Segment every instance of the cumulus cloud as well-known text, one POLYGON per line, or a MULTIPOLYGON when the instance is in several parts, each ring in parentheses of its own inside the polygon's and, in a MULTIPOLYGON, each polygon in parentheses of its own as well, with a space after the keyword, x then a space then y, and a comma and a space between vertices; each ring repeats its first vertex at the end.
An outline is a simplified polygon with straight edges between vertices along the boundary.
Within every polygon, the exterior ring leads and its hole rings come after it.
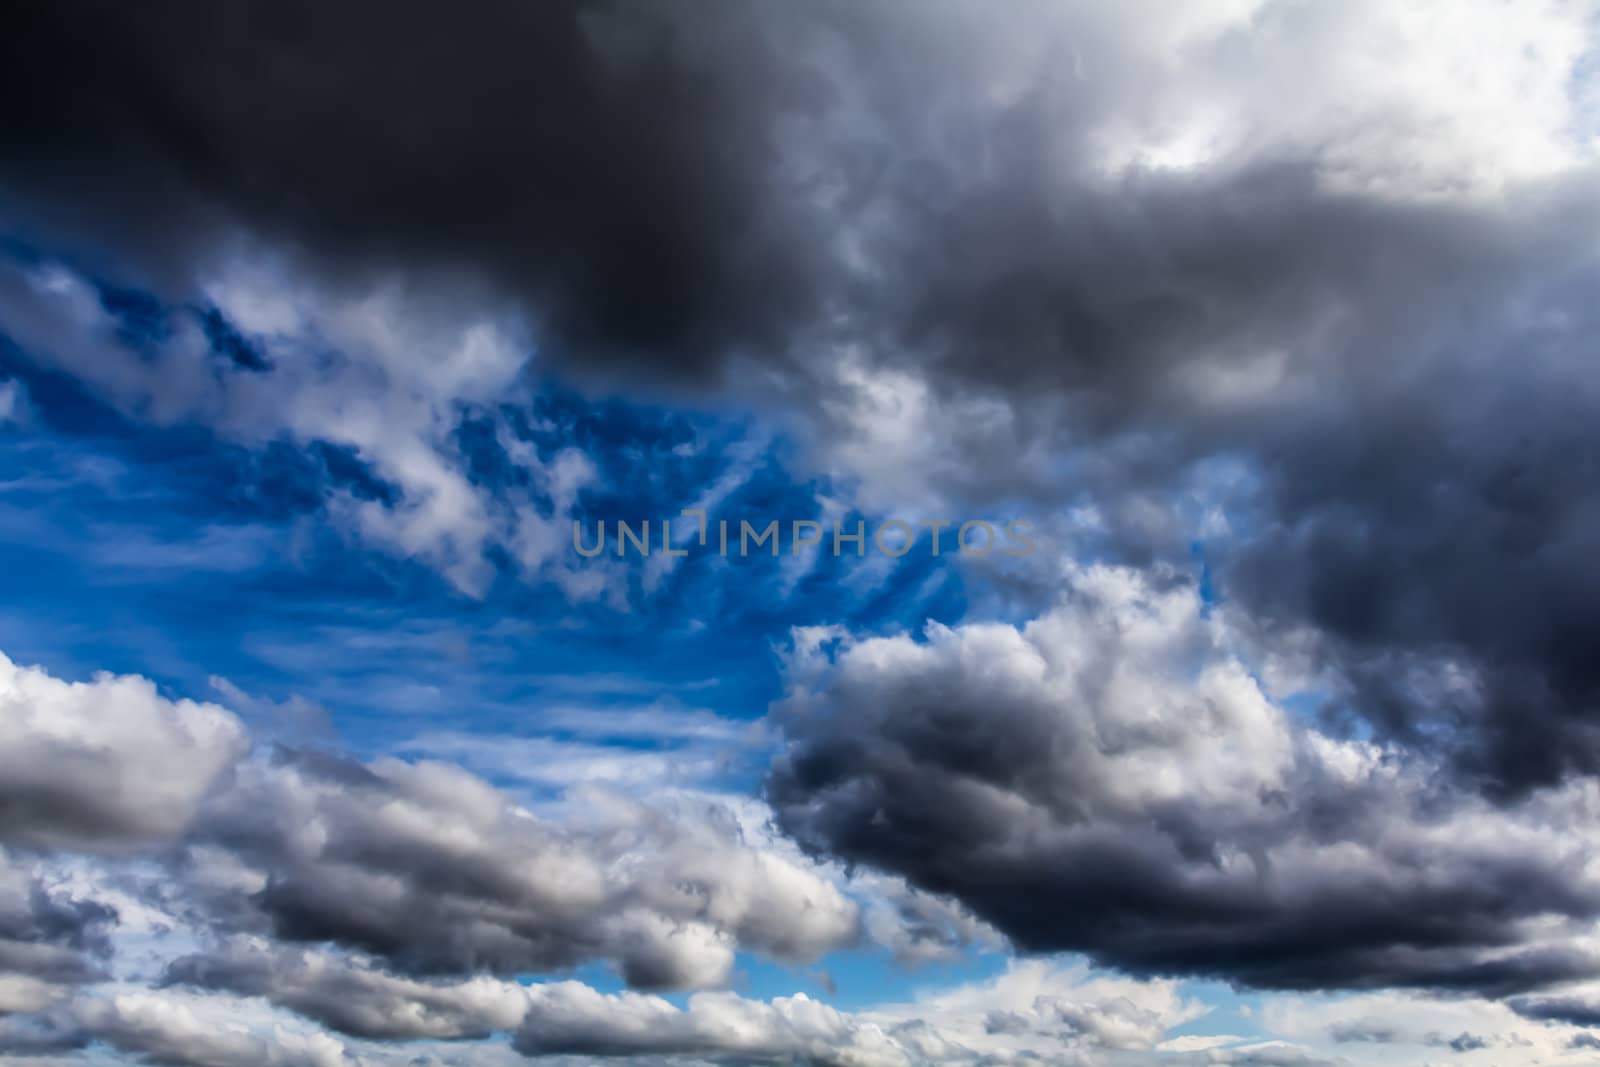
POLYGON ((0 654, 0 840, 13 844, 121 847, 176 837, 189 825, 210 785, 245 751, 249 740, 236 718, 218 705, 164 699, 149 680, 137 677, 102 675, 87 683, 66 683, 35 667, 21 667, 0 654))
POLYGON ((752 1002, 730 994, 699 994, 682 1010, 663 1000, 634 994, 605 995, 581 985, 566 983, 535 990, 529 1014, 515 1036, 515 1048, 529 1055, 566 1054, 612 1057, 639 1056, 648 1054, 745 1059, 751 1063, 796 1061, 827 1065, 874 1067, 908 1063, 904 1051, 879 1029, 800 994, 767 1003, 752 1002))
POLYGON ((956 958, 965 950, 978 947, 994 950, 1005 947, 1005 940, 994 928, 980 920, 958 901, 919 890, 898 878, 885 877, 869 870, 861 870, 852 875, 851 884, 862 890, 867 906, 864 922, 866 930, 876 943, 888 949, 900 961, 911 965, 956 958))
POLYGON ((1600 990, 1592 984, 1581 984, 1574 988, 1566 988, 1552 994, 1514 998, 1508 1004, 1518 1015, 1531 1020, 1546 1022, 1561 1022, 1580 1027, 1600 1027, 1600 990))
POLYGON ((1450 785, 1435 762, 1377 741, 1331 737, 1275 702, 1235 651, 1224 615, 1208 612, 1197 587, 1179 575, 1103 565, 1069 569, 1058 607, 1025 624, 930 625, 924 639, 797 636, 790 664, 791 690, 777 712, 791 742, 769 778, 768 794, 782 824, 812 848, 904 877, 919 889, 952 896, 1027 950, 1076 950, 1133 972, 1206 974, 1254 985, 1303 988, 1421 985, 1504 992, 1595 973, 1600 962, 1586 933, 1600 909, 1600 890, 1583 831, 1600 796, 1585 782, 1504 810, 1450 785))
MULTIPOLYGON (((74 684, 0 658, 5 699, 5 839, 23 846, 151 855, 167 863, 177 904, 220 930, 267 931, 287 941, 333 942, 377 954, 398 970, 419 974, 514 973, 570 968, 589 960, 613 961, 630 984, 648 988, 704 987, 726 983, 738 948, 802 963, 859 937, 859 907, 826 876, 797 854, 747 834, 738 817, 714 799, 682 798, 651 804, 594 791, 573 796, 565 823, 536 815, 481 779, 451 764, 387 759, 366 763, 331 754, 283 749, 248 756, 248 737, 236 717, 218 706, 165 700, 145 678, 104 676, 74 684)), ((96 931, 114 918, 101 904, 75 902, 6 867, 4 944, 23 974, 46 979, 87 975, 84 952, 100 945, 96 931)))
MULTIPOLYGON (((254 909, 240 921, 265 920, 276 936, 293 941, 334 941, 381 955, 396 967, 423 975, 482 970, 503 974, 567 968, 594 957, 616 961, 631 984, 651 989, 719 985, 728 978, 736 946, 756 949, 784 959, 806 960, 856 937, 856 906, 807 866, 743 844, 738 826, 715 808, 652 810, 636 802, 592 794, 590 816, 573 825, 555 824, 515 805, 487 783, 449 764, 384 760, 370 764, 287 754, 268 764, 240 768, 237 787, 211 804, 193 839, 243 863, 231 876, 252 884, 254 909)), ((196 854, 201 879, 210 855, 196 854)))
POLYGON ((69 1034, 75 1031, 80 1040, 92 1040, 144 1062, 173 1067, 340 1067, 351 1063, 343 1042, 313 1029, 276 1026, 253 1028, 241 1024, 239 1005, 200 1004, 181 998, 146 991, 87 998, 74 1005, 68 1017, 69 1034), (225 1015, 218 1008, 233 1008, 225 1015))
POLYGON ((276 948, 262 941, 235 941, 211 953, 181 957, 166 967, 163 985, 263 997, 274 1004, 324 1024, 337 1031, 362 1038, 410 1040, 483 1037, 512 1029, 522 1018, 527 1006, 522 987, 485 976, 451 984, 429 983, 397 977, 323 953, 276 948))

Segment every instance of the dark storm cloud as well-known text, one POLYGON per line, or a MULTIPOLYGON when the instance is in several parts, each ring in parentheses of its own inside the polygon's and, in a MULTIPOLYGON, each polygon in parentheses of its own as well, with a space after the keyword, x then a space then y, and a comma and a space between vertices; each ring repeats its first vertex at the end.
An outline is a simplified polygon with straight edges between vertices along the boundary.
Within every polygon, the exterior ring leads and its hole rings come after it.
POLYGON ((1552 995, 1537 997, 1525 997, 1513 999, 1509 1004, 1520 1016, 1539 1022, 1559 1022, 1581 1027, 1600 1027, 1600 1000, 1592 996, 1570 995, 1552 995))
MULTIPOLYGON (((893 203, 894 283, 862 320, 875 349, 953 398, 972 392, 1003 399, 1028 439, 1048 441, 1075 473, 1054 486, 1098 505, 1110 524, 1109 551, 1132 560, 1151 550, 1139 525, 1117 518, 1123 500, 1176 497, 1204 461, 1222 458, 1245 465, 1253 487, 1220 500, 1233 524, 1211 559, 1223 595, 1259 620, 1263 634, 1306 625, 1323 635, 1319 653, 1349 687, 1343 707, 1399 739, 1456 749, 1460 768, 1505 795, 1600 769, 1600 679, 1591 647, 1600 622, 1600 516, 1589 488, 1600 475, 1600 404, 1591 353, 1597 322, 1587 293, 1600 281, 1600 182, 1593 170, 1477 202, 1422 202, 1331 190, 1311 160, 1288 159, 1110 180, 1046 165, 1057 114, 1041 94, 986 140, 992 175, 952 167, 923 181, 945 183, 929 209, 903 199, 893 203), (1451 664, 1472 675, 1476 693, 1451 702, 1414 688, 1405 676, 1415 664, 1451 664)), ((977 479, 943 479, 972 505, 1030 490, 1010 456, 971 456, 977 479)), ((1171 551, 1187 554, 1193 530, 1172 538, 1171 551)), ((929 455, 948 447, 930 426, 929 455)))
MULTIPOLYGON (((1413 199, 1331 188, 1315 157, 1291 154, 1189 171, 1100 176, 1073 131, 1080 108, 1044 85, 1003 116, 972 109, 949 120, 955 138, 982 145, 987 166, 920 167, 916 196, 885 194, 884 254, 894 281, 860 317, 872 348, 954 398, 972 391, 1004 399, 1028 439, 1049 441, 1076 473, 1056 488, 1098 504, 1110 524, 1109 551, 1134 560, 1151 550, 1138 524, 1118 520, 1121 501, 1182 492, 1200 463, 1222 457, 1247 467, 1253 487, 1220 500, 1233 525, 1211 558, 1220 589, 1271 637, 1304 625, 1321 635, 1317 653, 1345 685, 1334 713, 1374 724, 1391 738, 1454 750, 1458 769, 1504 796, 1600 769, 1600 678, 1591 649, 1600 625, 1600 516, 1591 487, 1600 476, 1600 394, 1593 371, 1594 305, 1582 295, 1600 283, 1600 177, 1592 168, 1481 199, 1413 199), (1464 671, 1473 691, 1446 700, 1413 681, 1418 667, 1464 671)), ((981 478, 944 480, 973 503, 1027 490, 1007 456, 971 456, 981 478)), ((1185 530, 1170 547, 1186 555, 1194 534, 1185 530)))
POLYGON ((1600 973, 1594 953, 1536 933, 1542 919, 1577 933, 1600 915, 1600 885, 1583 871, 1577 844, 1562 837, 1587 809, 1581 788, 1502 811, 1440 780, 1436 764, 1310 730, 1267 701, 1185 583, 1103 567, 1077 574, 1059 606, 1020 630, 991 624, 932 630, 925 644, 898 637, 850 644, 820 662, 803 655, 792 669, 798 681, 781 712, 792 744, 769 780, 769 797, 784 827, 823 852, 902 875, 922 890, 953 895, 1027 951, 1077 951, 1138 974, 1211 975, 1258 987, 1306 989, 1417 986, 1500 995, 1600 973))
POLYGON ((66 232, 181 281, 237 227, 299 246, 334 269, 461 270, 488 278, 538 310, 557 355, 646 365, 646 356, 692 376, 709 370, 731 344, 781 341, 774 327, 806 313, 805 237, 788 216, 771 119, 778 112, 809 107, 819 84, 778 56, 791 42, 771 39, 744 4, 721 4, 713 21, 691 4, 465 3, 443 18, 425 3, 173 5, 145 8, 91 1, 12 8, 0 37, 0 185, 31 211, 8 222, 47 237, 66 232))

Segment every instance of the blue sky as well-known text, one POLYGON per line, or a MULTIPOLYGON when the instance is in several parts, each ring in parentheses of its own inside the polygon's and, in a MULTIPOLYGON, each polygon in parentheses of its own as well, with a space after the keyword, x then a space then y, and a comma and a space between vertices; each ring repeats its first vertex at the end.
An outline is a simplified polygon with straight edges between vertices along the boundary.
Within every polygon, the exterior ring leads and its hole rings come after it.
MULTIPOLYGON (((891 629, 959 619, 965 608, 962 573, 920 552, 868 575, 848 558, 777 562, 764 555, 724 561, 698 551, 646 590, 643 560, 631 554, 617 599, 579 602, 519 578, 511 561, 490 555, 495 577, 477 596, 464 596, 424 562, 373 550, 330 521, 322 500, 337 490, 380 502, 397 493, 349 448, 319 440, 239 446, 199 426, 144 427, 8 344, 3 369, 22 400, 5 431, 4 480, 8 565, 16 592, 6 624, 18 651, 74 676, 98 669, 145 672, 177 691, 197 691, 215 674, 273 701, 299 693, 327 706, 346 744, 392 743, 436 713, 460 728, 503 733, 532 718, 550 695, 624 696, 645 703, 667 696, 737 718, 758 718, 777 691, 772 648, 784 642, 790 627, 834 622, 891 629), (422 719, 397 715, 409 704, 422 719)), ((581 494, 575 515, 592 541, 598 521, 695 523, 676 514, 719 486, 718 517, 771 519, 815 518, 828 485, 789 474, 783 440, 744 418, 583 396, 558 384, 529 378, 494 411, 465 409, 450 435, 472 486, 499 495, 527 479, 496 441, 490 419, 497 416, 543 457, 575 445, 598 463, 597 485, 581 494)), ((159 340, 165 316, 188 314, 126 289, 101 292, 134 350, 159 340)))

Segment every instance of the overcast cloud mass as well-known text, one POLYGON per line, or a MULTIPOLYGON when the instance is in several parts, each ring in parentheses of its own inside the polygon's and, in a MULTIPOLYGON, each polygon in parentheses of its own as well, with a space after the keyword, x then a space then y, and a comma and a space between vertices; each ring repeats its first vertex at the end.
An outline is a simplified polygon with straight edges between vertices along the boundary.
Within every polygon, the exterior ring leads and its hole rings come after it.
POLYGON ((893 1065, 1582 1065, 1600 1051, 1600 42, 1594 0, 1283 0, 411 3, 63 3, 17 4, 0 16, 0 1059, 30 1065, 211 1067, 545 1063, 893 1065), (716 523, 779 524, 778 551, 718 553, 716 523), (962 551, 975 523, 1024 523, 1032 551, 962 551), (648 523, 649 556, 619 550, 618 522, 648 523), (872 540, 887 522, 915 537, 902 555, 872 540), (611 528, 599 556, 573 541, 611 528))

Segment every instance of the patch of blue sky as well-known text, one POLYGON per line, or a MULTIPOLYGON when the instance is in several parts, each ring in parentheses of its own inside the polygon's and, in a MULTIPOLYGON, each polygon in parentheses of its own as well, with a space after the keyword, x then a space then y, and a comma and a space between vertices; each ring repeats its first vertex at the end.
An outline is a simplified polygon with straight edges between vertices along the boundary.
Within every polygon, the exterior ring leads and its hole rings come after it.
MULTIPOLYGON (((683 688, 713 682, 691 702, 726 717, 758 718, 779 689, 778 654, 792 626, 837 622, 881 632, 919 628, 930 618, 953 623, 966 611, 965 581, 955 560, 912 550, 904 558, 832 556, 827 536, 813 559, 796 559, 789 547, 792 519, 821 519, 826 483, 792 476, 787 443, 741 416, 584 396, 553 381, 535 380, 494 410, 463 408, 452 439, 473 486, 497 494, 527 489, 524 470, 507 452, 506 432, 547 460, 564 448, 581 448, 600 475, 576 502, 578 517, 661 521, 689 505, 714 503, 712 519, 779 521, 784 543, 776 560, 762 550, 740 559, 697 550, 663 569, 658 558, 627 560, 627 611, 603 602, 574 603, 550 584, 529 583, 506 558, 481 599, 462 595, 425 563, 372 549, 333 523, 323 503, 333 491, 392 507, 399 494, 346 445, 273 439, 255 448, 228 441, 201 425, 152 426, 120 413, 70 377, 52 372, 6 341, 0 344, 0 377, 21 383, 31 414, 0 434, 0 532, 8 577, 0 614, 0 648, 72 678, 102 669, 151 675, 173 695, 214 698, 213 675, 269 703, 299 696, 327 707, 343 743, 374 753, 411 741, 437 717, 470 732, 537 735, 542 707, 573 704, 546 678, 626 677, 635 691, 627 697, 591 695, 587 704, 599 710, 683 698, 683 688)), ((157 343, 175 310, 133 290, 103 288, 102 299, 134 343, 157 343)), ((206 334, 235 361, 249 340, 211 308, 206 334)), ((851 513, 839 517, 847 530, 872 517, 851 513)))
POLYGON ((1183 995, 1206 1006, 1209 1010, 1204 1014, 1173 1027, 1165 1035, 1166 1041, 1188 1037, 1215 1037, 1232 1036, 1248 1041, 1267 1039, 1268 1035, 1261 1023, 1261 1008, 1269 997, 1265 995, 1241 991, 1225 982, 1188 980, 1181 985, 1183 995))
MULTIPOLYGON (((826 975, 834 988, 826 999, 839 1010, 858 1010, 882 1004, 911 1002, 920 994, 988 980, 1003 974, 1013 959, 1007 953, 971 948, 955 953, 946 959, 909 964, 898 962, 892 955, 877 947, 866 947, 829 953, 811 971, 826 975)), ((768 997, 783 987, 785 973, 781 966, 757 961, 746 966, 753 989, 768 997)))

